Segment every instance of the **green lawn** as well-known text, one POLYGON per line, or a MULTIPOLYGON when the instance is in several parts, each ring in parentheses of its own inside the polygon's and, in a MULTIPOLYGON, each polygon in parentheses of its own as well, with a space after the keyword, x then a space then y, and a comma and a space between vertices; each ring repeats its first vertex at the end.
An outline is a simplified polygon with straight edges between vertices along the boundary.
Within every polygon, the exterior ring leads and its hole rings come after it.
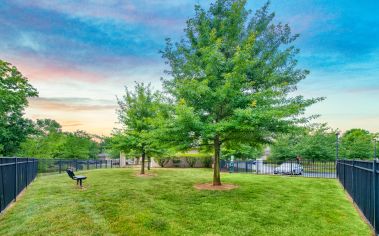
POLYGON ((167 235, 371 235, 370 229, 361 219, 336 180, 278 176, 270 176, 243 174, 222 174, 223 182, 241 185, 238 189, 227 191, 200 191, 193 188, 194 183, 210 182, 212 174, 211 170, 201 169, 155 169, 156 177, 137 177, 133 174, 138 170, 128 169, 102 169, 82 172, 89 177, 85 182, 86 190, 76 188, 75 183, 65 175, 54 175, 38 177, 14 206, 0 218, 0 235, 167 235))

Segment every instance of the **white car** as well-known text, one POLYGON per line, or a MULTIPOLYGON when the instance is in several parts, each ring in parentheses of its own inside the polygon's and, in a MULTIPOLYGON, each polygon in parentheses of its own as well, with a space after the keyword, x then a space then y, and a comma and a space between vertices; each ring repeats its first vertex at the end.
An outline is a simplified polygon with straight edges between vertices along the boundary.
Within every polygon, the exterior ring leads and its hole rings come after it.
POLYGON ((274 174, 289 174, 300 175, 303 173, 303 169, 301 165, 296 163, 282 163, 280 166, 275 168, 274 170, 274 174))

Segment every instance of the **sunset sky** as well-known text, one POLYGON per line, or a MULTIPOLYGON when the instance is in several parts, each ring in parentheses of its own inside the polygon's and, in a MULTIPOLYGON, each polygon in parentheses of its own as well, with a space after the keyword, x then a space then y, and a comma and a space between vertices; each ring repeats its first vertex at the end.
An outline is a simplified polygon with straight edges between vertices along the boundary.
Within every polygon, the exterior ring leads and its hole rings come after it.
MULTIPOLYGON (((207 9, 211 1, 171 0, 141 0, 129 1, 107 0, 66 1, 50 0, 31 1, 19 0, 0 0, 0 59, 8 61, 17 67, 39 91, 40 97, 31 100, 25 115, 33 119, 48 118, 55 119, 63 125, 64 130, 70 131, 79 129, 98 134, 109 135, 117 120, 115 110, 117 106, 116 97, 123 94, 124 86, 133 86, 134 81, 151 82, 154 88, 161 89, 160 77, 164 76, 165 64, 158 51, 164 48, 164 40, 168 37, 178 40, 183 34, 186 19, 194 15, 193 5, 199 3, 207 9)), ((308 78, 300 83, 298 93, 310 97, 326 96, 326 100, 308 109, 307 114, 320 114, 319 122, 326 122, 332 127, 344 130, 356 127, 368 129, 373 132, 379 132, 379 0, 350 1, 346 0, 287 0, 271 0, 271 8, 276 14, 276 20, 290 24, 294 32, 301 35, 296 44, 301 50, 299 57, 300 67, 312 71, 308 78)), ((266 2, 258 0, 249 0, 247 8, 255 10, 266 2)))

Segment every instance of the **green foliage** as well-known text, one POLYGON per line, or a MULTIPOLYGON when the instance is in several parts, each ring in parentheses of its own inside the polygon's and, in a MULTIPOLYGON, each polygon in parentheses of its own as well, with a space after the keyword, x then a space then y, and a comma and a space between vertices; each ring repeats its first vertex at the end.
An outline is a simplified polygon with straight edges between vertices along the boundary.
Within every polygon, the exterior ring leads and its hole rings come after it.
POLYGON ((35 134, 30 136, 20 145, 20 149, 17 153, 18 156, 42 158, 80 159, 96 159, 99 152, 99 144, 93 140, 95 137, 83 131, 77 131, 72 133, 68 132, 62 132, 60 124, 53 120, 45 119, 47 120, 37 120, 35 124, 35 134))
POLYGON ((120 157, 120 150, 114 146, 113 139, 115 137, 102 137, 99 145, 100 151, 100 153, 105 153, 109 154, 111 158, 115 159, 120 157))
POLYGON ((190 167, 193 168, 197 161, 199 161, 203 163, 204 167, 208 168, 211 166, 212 160, 212 154, 206 153, 177 153, 175 156, 178 158, 184 158, 190 167))
POLYGON ((189 166, 189 167, 193 168, 195 165, 198 159, 199 158, 193 157, 186 157, 185 159, 189 166))
POLYGON ((206 11, 199 6, 195 6, 195 16, 187 21, 186 34, 184 39, 174 44, 169 38, 162 54, 171 68, 167 72, 173 79, 164 80, 164 88, 176 99, 177 105, 176 115, 167 127, 173 130, 170 134, 170 138, 180 144, 189 148, 201 145, 212 145, 215 152, 215 175, 214 183, 220 184, 218 162, 222 143, 231 146, 245 145, 256 146, 270 142, 276 133, 285 133, 293 129, 295 125, 309 120, 301 117, 306 107, 322 99, 306 99, 301 96, 289 97, 290 93, 296 90, 296 84, 307 76, 308 71, 297 68, 296 56, 299 51, 294 46, 294 42, 297 36, 292 34, 290 28, 287 24, 273 23, 274 14, 268 12, 268 3, 254 15, 250 18, 250 12, 245 9, 246 0, 218 0, 206 11))
POLYGON ((255 159, 260 158, 263 154, 263 146, 261 145, 256 145, 252 146, 243 144, 238 144, 240 145, 225 146, 222 150, 222 158, 225 159, 229 159, 232 155, 237 159, 255 159))
POLYGON ((341 153, 341 157, 343 157, 351 159, 369 159, 373 157, 373 135, 369 133, 370 132, 362 129, 352 129, 347 131, 343 134, 343 135, 341 139, 341 150, 340 148, 341 153))
POLYGON ((20 145, 33 130, 31 121, 23 117, 24 108, 29 104, 27 98, 34 97, 38 95, 37 91, 28 82, 27 78, 22 75, 17 69, 17 68, 4 61, 0 60, 0 148, 0 155, 12 155, 16 152, 20 145))
POLYGON ((160 167, 165 167, 166 163, 167 165, 168 163, 172 158, 173 157, 160 156, 156 156, 155 158, 154 156, 154 161, 155 159, 160 167))
POLYGON ((335 131, 330 129, 325 124, 306 128, 303 132, 297 131, 299 132, 282 135, 276 139, 275 143, 271 146, 271 154, 270 159, 277 160, 284 160, 293 159, 299 157, 303 159, 322 160, 331 160, 335 159, 335 150, 336 140, 335 131))
POLYGON ((205 157, 201 159, 204 167, 206 168, 210 168, 212 167, 212 163, 213 161, 211 156, 207 156, 209 157, 205 157))

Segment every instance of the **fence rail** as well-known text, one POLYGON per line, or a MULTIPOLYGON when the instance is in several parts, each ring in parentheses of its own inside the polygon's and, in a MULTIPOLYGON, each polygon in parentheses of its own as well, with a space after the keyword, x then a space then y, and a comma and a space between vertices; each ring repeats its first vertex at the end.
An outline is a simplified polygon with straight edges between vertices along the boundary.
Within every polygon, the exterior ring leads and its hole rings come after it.
POLYGON ((33 158, 0 158, 0 212, 2 212, 11 202, 16 200, 17 196, 33 181, 37 175, 38 160, 33 158))
POLYGON ((275 161, 259 160, 239 160, 232 162, 224 160, 220 160, 220 166, 222 171, 239 172, 245 173, 260 174, 278 174, 289 175, 318 178, 336 178, 336 161, 324 161, 302 160, 275 161))
POLYGON ((337 160, 337 177, 345 189, 349 194, 355 203, 375 230, 377 235, 379 232, 379 210, 378 212, 379 196, 378 192, 379 168, 377 160, 370 161, 354 160, 337 160))

